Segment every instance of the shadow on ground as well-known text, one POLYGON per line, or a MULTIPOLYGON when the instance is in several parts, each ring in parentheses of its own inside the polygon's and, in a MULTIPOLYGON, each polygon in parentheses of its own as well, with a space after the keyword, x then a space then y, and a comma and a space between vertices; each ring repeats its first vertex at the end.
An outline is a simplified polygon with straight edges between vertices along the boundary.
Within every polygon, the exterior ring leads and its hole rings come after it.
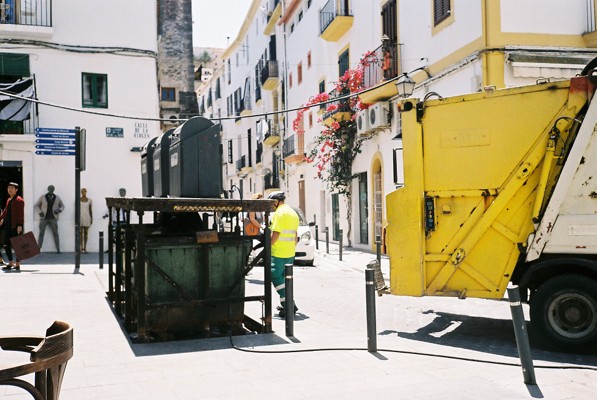
MULTIPOLYGON (((22 265, 26 267, 28 265, 67 265, 72 264, 74 268, 76 253, 72 252, 64 253, 44 252, 30 259, 23 261, 22 265)), ((80 256, 80 261, 81 265, 94 265, 99 267, 99 253, 82 253, 80 256)), ((108 262, 107 254, 104 254, 104 268, 107 268, 107 260, 108 262)))
MULTIPOLYGON (((518 353, 512 320, 490 318, 446 313, 429 310, 424 313, 437 315, 432 322, 412 333, 393 331, 388 330, 379 333, 379 335, 391 335, 395 334, 399 337, 418 341, 488 353, 510 357, 518 358, 518 353)), ((531 353, 534 360, 583 365, 597 366, 597 355, 594 348, 592 354, 572 354, 552 351, 541 347, 536 343, 540 342, 530 326, 531 353)))

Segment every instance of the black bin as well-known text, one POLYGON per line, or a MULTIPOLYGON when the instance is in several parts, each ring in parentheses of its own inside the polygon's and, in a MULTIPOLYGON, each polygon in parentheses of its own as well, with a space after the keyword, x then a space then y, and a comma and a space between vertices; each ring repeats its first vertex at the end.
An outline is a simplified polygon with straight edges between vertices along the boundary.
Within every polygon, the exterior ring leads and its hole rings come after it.
POLYGON ((159 137, 155 137, 148 142, 143 148, 141 154, 141 164, 142 186, 142 195, 145 197, 150 197, 154 195, 154 177, 153 156, 157 139, 159 137))
POLYGON ((177 128, 172 134, 169 151, 170 157, 169 181, 170 187, 170 195, 176 197, 201 198, 219 198, 222 192, 222 156, 220 148, 220 136, 221 126, 203 117, 193 117, 177 128))
POLYGON ((175 129, 170 129, 157 138, 153 153, 153 195, 157 197, 166 197, 170 194, 169 173, 169 155, 170 139, 175 129))

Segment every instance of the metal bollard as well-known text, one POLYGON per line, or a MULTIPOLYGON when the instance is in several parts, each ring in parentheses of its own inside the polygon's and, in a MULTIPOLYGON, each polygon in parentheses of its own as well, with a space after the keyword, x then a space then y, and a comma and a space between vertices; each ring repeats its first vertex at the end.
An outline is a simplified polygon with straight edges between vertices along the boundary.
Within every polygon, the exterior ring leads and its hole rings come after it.
POLYGON ((379 263, 380 266, 381 264, 381 239, 380 235, 376 235, 376 250, 377 260, 379 263))
POLYGON ((342 257, 343 239, 343 230, 341 229, 339 229, 339 261, 342 261, 342 257))
POLYGON ((318 230, 318 225, 315 225, 315 242, 316 250, 319 250, 319 246, 318 241, 319 243, 318 230))
POLYGON ((377 352, 376 327, 375 289, 376 291, 375 283, 374 270, 368 268, 365 270, 366 286, 366 307, 367 329, 367 348, 369 352, 377 352))
POLYGON ((536 383, 533 362, 531 354, 528 333, 526 327, 526 323, 522 307, 520 294, 518 286, 510 284, 507 289, 511 310, 517 346, 522 368, 525 384, 535 385, 536 383))
POLYGON ((105 232, 101 231, 99 233, 99 269, 103 269, 104 263, 104 233, 105 232))
POLYGON ((326 247, 326 254, 329 254, 329 227, 326 227, 325 229, 326 247))
POLYGON ((284 306, 285 306, 285 319, 286 337, 294 337, 294 307, 293 284, 293 264, 285 264, 285 286, 286 294, 284 306))

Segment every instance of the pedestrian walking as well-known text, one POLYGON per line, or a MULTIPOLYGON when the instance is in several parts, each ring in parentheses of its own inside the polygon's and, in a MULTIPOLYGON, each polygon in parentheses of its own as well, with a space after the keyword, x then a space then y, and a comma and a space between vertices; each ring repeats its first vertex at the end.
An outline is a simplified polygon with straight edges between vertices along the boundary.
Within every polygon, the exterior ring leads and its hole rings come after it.
MULTIPOLYGON (((270 194, 267 198, 275 200, 275 205, 276 209, 272 217, 271 230, 271 256, 272 282, 280 298, 281 305, 278 309, 280 318, 285 318, 285 297, 286 293, 285 282, 285 264, 294 264, 295 250, 296 244, 298 240, 297 233, 299 222, 299 216, 289 205, 285 204, 285 194, 281 190, 270 194)), ((298 307, 294 303, 294 312, 298 312, 298 307)))
POLYGON ((60 248, 58 228, 58 223, 59 215, 64 209, 64 205, 60 197, 54 194, 55 188, 52 184, 47 189, 47 193, 41 196, 35 205, 34 208, 40 217, 39 232, 38 242, 41 250, 43 244, 45 231, 47 226, 50 226, 53 235, 57 253, 61 253, 60 248))
POLYGON ((10 239, 19 235, 23 232, 24 218, 24 202, 23 198, 17 195, 19 185, 14 182, 10 182, 7 187, 9 197, 7 200, 6 206, 0 215, 0 227, 2 231, 3 247, 7 256, 8 264, 1 269, 5 271, 8 271, 14 268, 16 271, 20 271, 20 260, 16 258, 16 265, 13 261, 12 249, 10 239))

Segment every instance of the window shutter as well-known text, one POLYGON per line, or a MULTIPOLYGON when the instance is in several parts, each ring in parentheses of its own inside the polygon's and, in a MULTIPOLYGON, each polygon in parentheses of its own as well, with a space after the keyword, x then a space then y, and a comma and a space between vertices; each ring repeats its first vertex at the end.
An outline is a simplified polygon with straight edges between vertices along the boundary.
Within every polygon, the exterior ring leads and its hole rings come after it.
POLYGON ((0 53, 0 76, 11 76, 26 77, 30 76, 29 59, 29 55, 25 54, 7 53, 0 53))

